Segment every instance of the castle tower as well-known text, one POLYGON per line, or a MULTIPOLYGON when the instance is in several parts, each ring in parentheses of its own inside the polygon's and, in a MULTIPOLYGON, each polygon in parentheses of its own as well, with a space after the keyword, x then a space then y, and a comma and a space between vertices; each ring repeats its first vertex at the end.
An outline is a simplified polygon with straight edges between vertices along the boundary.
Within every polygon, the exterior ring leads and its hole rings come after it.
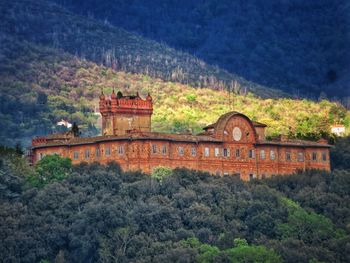
POLYGON ((145 100, 141 98, 138 93, 134 96, 125 96, 119 91, 116 95, 114 89, 109 99, 102 92, 100 98, 99 107, 102 118, 102 135, 122 135, 132 132, 130 131, 151 132, 151 118, 153 111, 152 97, 148 94, 145 100))

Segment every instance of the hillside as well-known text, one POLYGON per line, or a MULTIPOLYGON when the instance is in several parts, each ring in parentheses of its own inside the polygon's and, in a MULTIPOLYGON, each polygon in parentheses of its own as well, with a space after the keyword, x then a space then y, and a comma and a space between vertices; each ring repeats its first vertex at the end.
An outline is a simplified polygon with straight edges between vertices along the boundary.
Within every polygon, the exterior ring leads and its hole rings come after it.
POLYGON ((165 80, 186 83, 198 87, 209 87, 215 89, 223 89, 232 86, 233 81, 237 81, 243 88, 263 97, 272 97, 289 96, 280 91, 267 88, 252 82, 247 81, 239 76, 228 72, 217 67, 206 63, 199 59, 186 53, 177 51, 165 45, 143 38, 136 34, 132 34, 122 29, 92 19, 76 15, 48 1, 40 0, 36 1, 24 0, 5 0, 0 2, 0 12, 1 16, 0 27, 1 38, 10 37, 20 41, 26 41, 64 51, 84 59, 96 62, 97 64, 128 72, 145 74, 152 77, 158 77, 165 80))
POLYGON ((262 85, 281 89, 285 91, 303 95, 311 94, 317 98, 323 91, 329 96, 350 97, 350 82, 348 76, 350 65, 350 52, 348 48, 350 44, 350 7, 347 0, 325 0, 311 1, 289 0, 281 1, 267 0, 263 1, 257 0, 246 1, 242 0, 180 0, 176 1, 152 0, 145 1, 139 0, 109 0, 101 2, 94 0, 52 0, 76 13, 95 18, 109 24, 114 25, 166 44, 178 50, 183 50, 200 58, 210 64, 214 64, 231 72, 262 85))
POLYGON ((244 113, 254 120, 266 123, 269 127, 267 131, 269 136, 282 133, 303 138, 319 138, 323 134, 329 132, 330 125, 335 122, 345 124, 349 131, 350 113, 341 106, 324 100, 320 102, 313 102, 305 99, 301 100, 283 99, 261 99, 251 94, 243 95, 208 89, 195 89, 187 85, 169 82, 143 75, 121 72, 83 60, 66 53, 27 42, 21 42, 11 38, 1 38, 1 50, 2 62, 0 66, 0 137, 3 145, 13 145, 18 141, 27 146, 32 136, 45 134, 58 131, 54 124, 63 118, 80 125, 85 135, 98 134, 96 125, 97 116, 93 113, 98 104, 98 98, 102 87, 107 94, 112 92, 112 86, 126 94, 135 94, 138 90, 143 96, 150 92, 154 99, 153 131, 183 132, 190 130, 195 133, 208 124, 215 122, 220 115, 229 111, 234 110, 244 113))
POLYGON ((160 177, 154 174, 150 176, 135 172, 123 173, 115 162, 104 166, 98 164, 71 166, 69 160, 55 156, 46 156, 35 169, 25 165, 22 159, 10 150, 0 149, 0 235, 0 258, 6 262, 18 261, 23 262, 195 262, 271 262, 275 263, 350 262, 348 247, 350 243, 349 231, 350 209, 350 173, 344 170, 327 173, 316 171, 245 183, 232 176, 219 177, 184 169, 176 169, 160 177), (34 187, 37 180, 45 183, 34 187))

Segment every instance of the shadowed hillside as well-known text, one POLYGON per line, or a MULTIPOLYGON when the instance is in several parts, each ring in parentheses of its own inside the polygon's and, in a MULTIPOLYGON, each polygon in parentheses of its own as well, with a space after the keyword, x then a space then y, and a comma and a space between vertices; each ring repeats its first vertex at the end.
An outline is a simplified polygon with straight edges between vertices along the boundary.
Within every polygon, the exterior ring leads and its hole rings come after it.
POLYGON ((99 19, 107 23, 121 27, 157 41, 163 42, 177 49, 186 51, 197 56, 210 64, 216 64, 220 67, 260 84, 303 95, 311 94, 317 98, 322 91, 331 96, 350 96, 350 82, 345 80, 350 64, 350 53, 348 48, 350 44, 350 7, 347 0, 324 0, 312 1, 290 0, 281 1, 267 0, 263 1, 259 0, 176 0, 151 0, 147 1, 139 0, 132 1, 126 0, 109 0, 101 2, 96 0, 52 0, 78 13, 99 19))
POLYGON ((115 69, 133 73, 140 73, 166 80, 184 83, 199 87, 209 87, 215 89, 231 88, 235 80, 239 83, 243 92, 251 91, 263 97, 270 97, 289 96, 277 90, 270 89, 248 81, 236 75, 220 69, 216 66, 212 66, 195 57, 168 47, 153 41, 147 40, 135 34, 131 34, 124 30, 92 19, 76 15, 50 2, 41 0, 37 1, 23 0, 0 1, 0 11, 1 17, 0 26, 2 35, 14 37, 21 41, 28 41, 62 50, 71 54, 115 69))

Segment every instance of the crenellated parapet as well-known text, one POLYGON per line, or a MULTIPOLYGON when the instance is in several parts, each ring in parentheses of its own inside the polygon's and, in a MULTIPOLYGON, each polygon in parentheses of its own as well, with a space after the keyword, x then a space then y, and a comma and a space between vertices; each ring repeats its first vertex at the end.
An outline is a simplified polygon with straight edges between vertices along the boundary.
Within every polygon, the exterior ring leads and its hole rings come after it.
POLYGON ((144 114, 148 115, 153 113, 153 106, 152 97, 148 94, 145 100, 141 98, 138 93, 134 96, 123 96, 120 91, 116 96, 114 89, 110 97, 107 97, 102 93, 100 97, 99 106, 100 112, 103 117, 109 114, 118 113, 127 113, 140 114, 144 114))
POLYGON ((145 99, 141 98, 138 93, 133 96, 125 96, 119 91, 116 95, 114 89, 110 96, 106 96, 101 92, 99 104, 100 112, 102 116, 102 135, 121 135, 130 132, 131 130, 142 131, 150 131, 151 127, 151 116, 153 113, 153 103, 152 98, 149 93, 145 99))

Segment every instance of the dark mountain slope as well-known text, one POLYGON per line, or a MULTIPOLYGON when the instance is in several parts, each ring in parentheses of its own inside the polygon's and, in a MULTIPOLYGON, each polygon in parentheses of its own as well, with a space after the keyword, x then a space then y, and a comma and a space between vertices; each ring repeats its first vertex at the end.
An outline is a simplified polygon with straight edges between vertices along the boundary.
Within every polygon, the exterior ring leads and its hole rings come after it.
POLYGON ((233 0, 166 0, 132 0, 108 0, 103 2, 95 0, 52 0, 80 14, 92 16, 101 20, 141 34, 154 40, 164 42, 177 49, 184 50, 199 57, 210 64, 216 64, 249 80, 271 87, 279 88, 289 92, 293 91, 303 94, 313 93, 317 97, 323 90, 330 96, 350 96, 350 85, 348 81, 341 85, 333 85, 338 79, 342 79, 347 73, 344 69, 350 65, 350 52, 348 48, 350 44, 350 7, 347 0, 321 0, 315 1, 293 0, 276 1, 272 0, 233 0))
POLYGON ((171 82, 165 82, 160 79, 152 78, 145 75, 128 73, 114 70, 76 57, 62 51, 9 37, 1 36, 0 41, 0 121, 0 144, 15 145, 18 140, 24 145, 28 144, 33 136, 62 131, 55 123, 62 119, 78 123, 84 135, 96 134, 97 115, 93 113, 98 104, 98 100, 101 88, 109 95, 113 86, 127 94, 135 94, 138 90, 143 96, 150 92, 154 99, 153 130, 165 132, 182 132, 191 130, 195 133, 208 124, 215 122, 220 115, 233 110, 242 112, 254 120, 262 121, 268 125, 267 135, 271 136, 282 133, 292 133, 303 138, 311 135, 315 138, 328 131, 331 124, 337 122, 346 125, 347 130, 350 124, 350 113, 335 103, 324 101, 318 103, 306 100, 280 99, 262 99, 249 94, 245 96, 236 94, 232 96, 225 91, 219 91, 208 89, 194 89, 187 85, 171 82))
POLYGON ((161 77, 162 79, 188 83, 194 86, 208 86, 219 89, 223 88, 236 80, 247 89, 263 97, 287 95, 250 82, 216 67, 211 66, 196 58, 185 53, 179 52, 164 45, 148 40, 115 27, 87 18, 75 15, 52 3, 45 1, 33 1, 25 0, 9 1, 5 0, 0 2, 0 26, 2 34, 14 36, 20 40, 24 40, 61 49, 72 54, 100 63, 118 70, 147 74, 153 77, 161 77))

